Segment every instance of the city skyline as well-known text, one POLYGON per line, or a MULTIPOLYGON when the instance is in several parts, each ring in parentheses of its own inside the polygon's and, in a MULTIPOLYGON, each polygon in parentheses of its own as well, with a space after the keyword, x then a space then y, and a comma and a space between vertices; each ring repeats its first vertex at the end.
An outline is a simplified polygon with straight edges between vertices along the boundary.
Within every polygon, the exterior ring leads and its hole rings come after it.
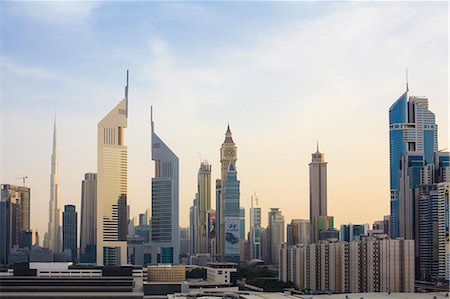
MULTIPOLYGON (((123 85, 123 72, 130 63, 132 85, 129 124, 126 143, 129 149, 129 173, 128 200, 134 217, 151 206, 149 178, 153 176, 153 169, 149 155, 150 145, 149 106, 153 105, 158 115, 158 130, 180 159, 180 225, 186 227, 188 223, 188 210, 197 187, 198 153, 212 164, 212 181, 220 177, 219 149, 228 120, 239 149, 238 167, 241 184, 241 207, 250 208, 250 196, 256 191, 262 203, 262 214, 266 215, 270 208, 280 208, 288 223, 293 218, 309 218, 308 162, 318 139, 329 164, 328 175, 328 214, 334 216, 336 228, 341 223, 371 223, 389 214, 389 195, 388 108, 405 90, 404 67, 410 68, 410 95, 428 96, 430 108, 437 115, 439 150, 448 146, 448 106, 445 102, 447 92, 443 67, 437 64, 445 58, 442 37, 435 32, 431 36, 421 31, 415 32, 424 22, 413 18, 422 5, 402 4, 408 13, 403 21, 418 21, 408 33, 417 33, 413 42, 401 39, 413 48, 408 57, 396 57, 399 61, 383 68, 371 64, 338 74, 339 66, 332 66, 323 78, 307 79, 297 76, 285 85, 281 84, 276 73, 297 75, 294 70, 282 63, 278 66, 270 65, 271 59, 257 56, 284 52, 266 40, 258 42, 261 53, 253 53, 258 59, 250 67, 267 71, 264 76, 255 78, 249 91, 220 73, 230 71, 222 66, 193 68, 188 64, 195 63, 196 59, 181 61, 173 43, 163 36, 151 41, 150 52, 157 57, 149 62, 157 68, 147 70, 131 61, 121 61, 113 71, 95 82, 95 88, 72 95, 63 104, 57 101, 65 92, 88 85, 90 75, 85 79, 51 94, 48 86, 32 87, 45 105, 38 118, 25 119, 28 113, 17 114, 17 109, 24 109, 23 93, 13 96, 16 88, 9 78, 37 77, 45 82, 61 80, 51 76, 53 68, 40 66, 31 56, 30 67, 23 66, 27 59, 7 52, 12 46, 6 46, 6 58, 1 67, 5 70, 6 81, 2 104, 6 111, 2 115, 2 140, 13 140, 12 145, 4 143, 2 150, 2 183, 20 184, 13 179, 25 174, 29 177, 27 184, 32 190, 31 228, 39 230, 42 240, 45 226, 46 211, 40 208, 48 202, 48 158, 51 146, 51 120, 55 109, 58 116, 60 206, 73 203, 80 210, 80 184, 86 172, 96 172, 95 122, 116 103, 123 85), (170 91, 173 87, 168 77, 175 74, 177 84, 196 72, 200 72, 177 92, 170 91), (432 43, 425 54, 439 56, 426 64, 416 60, 425 53, 417 49, 427 45, 431 39, 432 43), (33 135, 23 141, 19 136, 30 129, 40 131, 36 139, 33 135), (198 99, 184 109, 177 108, 193 97, 198 99), (236 93, 222 93, 229 84, 237 88, 236 93), (271 138, 278 144, 271 146, 259 146, 271 138), (258 86, 270 83, 271 78, 277 79, 271 88, 258 86), (367 73, 364 79, 357 78, 358 70, 367 73), (72 124, 78 121, 84 113, 81 128, 72 124), (354 195, 347 194, 348 187, 357 190, 354 195), (343 208, 350 205, 354 208, 354 214, 343 208), (31 144, 36 147, 35 153, 28 153, 31 144), (293 201, 297 203, 298 209, 289 209, 293 201), (361 163, 353 163, 368 156, 372 157, 361 163), (307 84, 312 84, 314 88, 303 91, 307 84), (266 159, 269 150, 274 159, 266 159), (279 103, 285 98, 287 108, 279 103), (361 192, 369 190, 362 200, 361 192), (303 102, 303 96, 313 99, 303 102), (247 104, 245 97, 253 98, 247 104), (190 118, 200 118, 194 123, 190 118), (324 111, 323 104, 330 108, 324 111), (254 114, 247 120, 248 113, 254 114)), ((388 4, 361 5, 345 5, 330 13, 333 7, 328 7, 325 15, 315 19, 318 24, 302 19, 306 26, 319 26, 323 22, 334 18, 355 17, 351 12, 368 9, 375 24, 383 18, 378 8, 388 4)), ((272 31, 270 36, 287 45, 287 49, 297 49, 287 42, 286 31, 281 38, 272 31)), ((424 13, 440 14, 434 8, 440 4, 429 4, 424 13)), ((243 55, 235 52, 233 62, 240 61, 243 55)), ((294 37, 301 41, 305 34, 300 30, 294 37)), ((70 82, 75 74, 68 72, 65 77, 70 82)), ((437 18, 429 26, 437 26, 442 19, 437 18)), ((188 6, 190 8, 207 7, 211 5, 188 6)), ((238 46, 233 49, 242 51, 247 50, 238 46)), ((263 217, 263 225, 267 225, 267 218, 263 217)), ((360 33, 350 32, 353 38, 360 33)))

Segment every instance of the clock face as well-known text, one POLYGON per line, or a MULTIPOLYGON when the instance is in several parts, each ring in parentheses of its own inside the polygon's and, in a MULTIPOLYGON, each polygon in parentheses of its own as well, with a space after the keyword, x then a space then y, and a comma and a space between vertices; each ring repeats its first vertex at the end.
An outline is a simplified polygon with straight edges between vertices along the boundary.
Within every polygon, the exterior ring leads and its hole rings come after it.
POLYGON ((230 149, 226 149, 225 151, 225 155, 229 157, 232 157, 234 154, 234 150, 230 149))

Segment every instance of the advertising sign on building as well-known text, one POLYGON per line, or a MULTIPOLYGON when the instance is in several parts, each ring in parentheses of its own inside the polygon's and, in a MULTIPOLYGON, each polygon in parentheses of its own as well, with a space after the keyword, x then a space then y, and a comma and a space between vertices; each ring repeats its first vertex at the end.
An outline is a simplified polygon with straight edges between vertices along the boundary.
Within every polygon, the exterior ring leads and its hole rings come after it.
POLYGON ((226 217, 225 220, 225 255, 240 255, 240 218, 238 217, 226 217))

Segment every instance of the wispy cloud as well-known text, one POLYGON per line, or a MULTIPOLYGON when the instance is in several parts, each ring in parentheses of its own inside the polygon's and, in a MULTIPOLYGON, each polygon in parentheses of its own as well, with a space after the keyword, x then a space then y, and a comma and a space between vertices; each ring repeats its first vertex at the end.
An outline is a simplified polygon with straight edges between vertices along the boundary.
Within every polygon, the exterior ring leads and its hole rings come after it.
POLYGON ((3 57, 0 61, 0 68, 3 74, 9 78, 14 76, 17 80, 17 77, 26 77, 27 79, 38 80, 54 80, 62 78, 47 68, 40 67, 34 66, 27 66, 19 64, 13 61, 8 57, 3 57))
POLYGON ((79 23, 85 21, 100 4, 98 1, 37 1, 35 2, 19 2, 11 3, 11 9, 16 15, 24 17, 30 17, 42 21, 50 23, 79 23))

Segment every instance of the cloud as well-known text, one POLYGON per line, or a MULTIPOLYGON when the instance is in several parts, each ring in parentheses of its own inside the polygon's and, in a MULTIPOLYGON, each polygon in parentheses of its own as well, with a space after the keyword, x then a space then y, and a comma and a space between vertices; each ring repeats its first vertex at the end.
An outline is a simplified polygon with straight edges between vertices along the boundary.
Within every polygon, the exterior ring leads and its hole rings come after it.
POLYGON ((59 76, 48 69, 40 67, 32 66, 26 66, 16 63, 7 57, 2 57, 2 60, 0 62, 0 67, 3 73, 8 77, 26 77, 27 79, 40 80, 53 80, 60 79, 60 76, 59 76))
POLYGON ((17 2, 13 3, 13 12, 17 15, 24 17, 29 17, 49 23, 79 23, 84 21, 91 16, 92 12, 99 6, 100 2, 94 1, 37 1, 35 2, 17 2))

